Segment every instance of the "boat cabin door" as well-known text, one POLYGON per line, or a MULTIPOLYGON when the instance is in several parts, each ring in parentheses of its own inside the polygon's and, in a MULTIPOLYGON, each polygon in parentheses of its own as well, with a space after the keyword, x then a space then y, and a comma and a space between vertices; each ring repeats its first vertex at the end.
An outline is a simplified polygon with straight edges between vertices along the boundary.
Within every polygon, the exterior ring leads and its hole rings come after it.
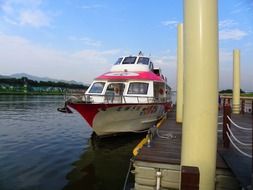
POLYGON ((164 83, 160 83, 156 82, 154 84, 154 95, 155 101, 162 102, 166 99, 166 89, 165 89, 166 87, 164 83))
POLYGON ((123 99, 123 93, 125 88, 125 84, 123 83, 110 83, 107 87, 105 94, 105 100, 103 100, 107 103, 122 103, 123 99))

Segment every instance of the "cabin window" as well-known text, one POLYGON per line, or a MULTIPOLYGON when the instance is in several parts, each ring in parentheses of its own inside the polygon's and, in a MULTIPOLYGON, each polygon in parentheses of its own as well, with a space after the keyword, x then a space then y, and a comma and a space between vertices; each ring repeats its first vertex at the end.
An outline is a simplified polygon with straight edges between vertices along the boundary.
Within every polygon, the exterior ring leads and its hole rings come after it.
POLYGON ((119 65, 121 62, 123 58, 119 58, 115 63, 114 65, 119 65))
POLYGON ((142 64, 147 65, 149 64, 149 58, 144 57, 140 57, 138 60, 138 64, 142 64))
POLYGON ((121 83, 113 83, 109 84, 106 90, 105 94, 108 95, 117 95, 115 96, 123 95, 124 90, 125 86, 125 84, 121 83))
POLYGON ((95 83, 94 83, 89 91, 89 93, 102 93, 105 83, 106 82, 97 82, 95 83))
POLYGON ((125 59, 124 59, 122 64, 134 64, 136 60, 136 57, 125 57, 125 59))
POLYGON ((158 69, 153 69, 153 72, 158 76, 160 76, 160 70, 158 69))
POLYGON ((129 88, 127 93, 130 94, 147 94, 148 88, 148 83, 141 83, 137 82, 135 83, 130 83, 129 88))

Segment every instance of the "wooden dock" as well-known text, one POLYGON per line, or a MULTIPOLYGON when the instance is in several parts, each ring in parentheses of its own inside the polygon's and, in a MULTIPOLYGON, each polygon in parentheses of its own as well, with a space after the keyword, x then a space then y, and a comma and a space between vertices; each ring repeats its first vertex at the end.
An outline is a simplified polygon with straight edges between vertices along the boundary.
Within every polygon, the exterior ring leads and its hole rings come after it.
MULTIPOLYGON (((162 177, 159 182, 162 189, 179 189, 180 183, 181 148, 182 126, 183 125, 176 123, 175 112, 171 112, 156 133, 148 146, 144 146, 139 150, 139 154, 136 156, 134 164, 135 170, 135 189, 137 190, 154 189, 157 184, 157 173, 161 172, 162 177)), ((218 132, 218 146, 216 168, 216 189, 241 189, 242 186, 248 188, 249 184, 248 179, 251 178, 251 172, 252 164, 251 159, 243 164, 239 164, 240 160, 243 160, 243 156, 236 154, 237 155, 231 153, 234 152, 233 146, 228 149, 224 149, 222 145, 222 133, 218 132), (246 166, 248 169, 244 170, 246 166)), ((252 115, 248 114, 231 116, 234 121, 247 127, 252 127, 252 115)), ((242 133, 238 130, 232 128, 238 138, 245 140, 247 142, 252 142, 251 132, 242 133)), ((252 155, 252 145, 250 148, 244 149, 247 153, 252 155)), ((221 125, 217 128, 221 129, 221 125)))

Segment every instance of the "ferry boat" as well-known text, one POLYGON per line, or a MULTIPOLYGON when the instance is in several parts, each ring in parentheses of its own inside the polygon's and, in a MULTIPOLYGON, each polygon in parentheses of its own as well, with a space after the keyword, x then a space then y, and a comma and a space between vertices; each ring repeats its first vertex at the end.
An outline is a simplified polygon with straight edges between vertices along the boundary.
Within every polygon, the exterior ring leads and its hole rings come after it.
POLYGON ((80 99, 73 97, 69 99, 65 102, 65 110, 69 111, 73 109, 80 113, 81 115, 98 136, 106 136, 121 133, 142 131, 148 129, 158 121, 166 112, 170 111, 172 107, 171 96, 171 89, 167 84, 167 80, 159 68, 155 68, 150 58, 144 56, 140 53, 138 56, 132 56, 120 57, 112 67, 110 71, 96 78, 95 79, 85 93, 80 99))

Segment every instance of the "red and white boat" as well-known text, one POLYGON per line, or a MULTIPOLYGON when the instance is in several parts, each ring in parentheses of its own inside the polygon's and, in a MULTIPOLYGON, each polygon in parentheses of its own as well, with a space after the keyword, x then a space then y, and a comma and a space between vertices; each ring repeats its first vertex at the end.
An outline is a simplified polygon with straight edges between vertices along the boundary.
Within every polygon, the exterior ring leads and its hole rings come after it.
POLYGON ((141 55, 122 57, 118 59, 109 72, 97 77, 90 86, 82 97, 82 99, 71 98, 66 101, 67 109, 72 108, 79 112, 82 116, 93 129, 98 136, 110 135, 120 133, 141 131, 151 127, 153 125, 167 112, 172 108, 171 96, 171 89, 167 84, 167 79, 161 74, 161 70, 158 68, 154 68, 153 63, 149 57, 141 55))

